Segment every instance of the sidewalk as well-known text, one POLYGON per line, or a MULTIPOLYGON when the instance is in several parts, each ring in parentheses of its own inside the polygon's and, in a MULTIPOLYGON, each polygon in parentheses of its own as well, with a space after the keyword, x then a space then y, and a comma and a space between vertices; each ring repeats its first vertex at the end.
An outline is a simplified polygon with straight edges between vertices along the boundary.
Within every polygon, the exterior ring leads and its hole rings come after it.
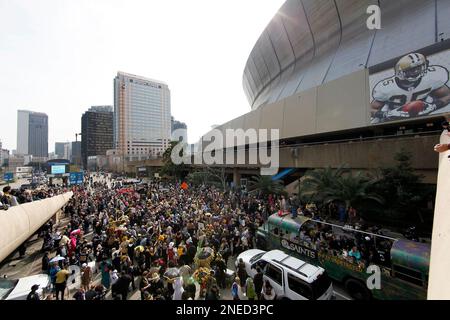
MULTIPOLYGON (((43 239, 35 236, 26 242, 26 255, 21 259, 18 252, 16 252, 4 260, 0 266, 0 276, 4 278, 5 274, 8 278, 15 279, 29 276, 42 273, 41 265, 41 261, 43 254, 41 251, 43 239)), ((59 231, 61 231, 63 227, 67 225, 70 219, 67 217, 62 217, 59 224, 55 227, 59 231)), ((56 250, 50 252, 51 256, 55 254, 56 250)))

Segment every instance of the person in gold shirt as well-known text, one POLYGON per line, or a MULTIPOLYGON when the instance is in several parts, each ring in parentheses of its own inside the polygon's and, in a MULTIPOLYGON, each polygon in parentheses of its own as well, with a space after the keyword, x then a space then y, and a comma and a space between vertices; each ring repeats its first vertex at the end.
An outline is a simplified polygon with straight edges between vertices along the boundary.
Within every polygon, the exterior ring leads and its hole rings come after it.
POLYGON ((56 291, 56 300, 59 300, 59 294, 61 291, 61 300, 64 300, 64 295, 67 283, 67 280, 70 274, 70 273, 65 266, 64 268, 57 272, 56 275, 55 287, 56 291))

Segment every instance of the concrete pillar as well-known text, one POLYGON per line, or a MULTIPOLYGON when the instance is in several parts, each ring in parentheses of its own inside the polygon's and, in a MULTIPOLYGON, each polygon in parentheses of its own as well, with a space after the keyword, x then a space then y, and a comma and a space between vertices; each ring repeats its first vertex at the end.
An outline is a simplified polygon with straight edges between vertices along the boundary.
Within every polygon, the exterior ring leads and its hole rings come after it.
POLYGON ((233 182, 235 186, 240 186, 241 175, 238 169, 239 168, 233 168, 233 182))
MULTIPOLYGON (((436 200, 435 207, 432 238, 430 264, 429 274, 428 297, 429 300, 450 300, 450 278, 449 274, 450 266, 450 251, 449 251, 450 237, 450 158, 449 160, 450 150, 439 154, 439 163, 436 200)), ((440 143, 450 144, 450 138, 447 134, 443 133, 440 139, 440 143)))

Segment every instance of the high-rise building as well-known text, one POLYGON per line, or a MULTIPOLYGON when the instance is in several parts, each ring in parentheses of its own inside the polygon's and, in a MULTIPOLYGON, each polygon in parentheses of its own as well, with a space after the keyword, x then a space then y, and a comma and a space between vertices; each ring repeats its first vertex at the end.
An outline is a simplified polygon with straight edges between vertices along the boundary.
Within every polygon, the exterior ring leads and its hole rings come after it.
POLYGON ((87 168, 87 161, 89 156, 106 155, 106 151, 113 148, 113 110, 112 106, 93 106, 82 115, 81 124, 82 131, 81 150, 82 163, 84 168, 87 168))
POLYGON ((70 160, 71 156, 71 143, 69 142, 56 142, 55 145, 55 156, 59 159, 63 159, 70 160))
POLYGON ((157 156, 162 154, 169 144, 171 137, 171 114, 170 91, 167 84, 146 78, 121 72, 119 72, 114 80, 114 146, 120 154, 125 156, 129 159, 136 159, 143 158, 147 156, 157 156))
POLYGON ((59 157, 60 159, 64 158, 64 151, 65 143, 63 142, 55 142, 55 155, 56 155, 58 159, 59 157))
POLYGON ((0 166, 4 166, 8 164, 9 158, 9 150, 5 149, 0 149, 0 166))
POLYGON ((70 160, 72 156, 72 144, 70 142, 66 142, 68 143, 65 143, 64 148, 64 156, 61 158, 68 160, 70 160))
POLYGON ((58 155, 54 152, 50 152, 48 156, 48 160, 50 160, 59 159, 58 155))
POLYGON ((17 167, 21 167, 25 166, 25 157, 20 155, 16 155, 14 156, 10 156, 8 160, 8 165, 6 171, 12 172, 16 172, 17 167))
POLYGON ((187 125, 183 122, 178 121, 173 118, 175 117, 171 117, 171 134, 172 132, 171 139, 173 141, 178 141, 182 140, 183 142, 188 143, 187 138, 187 125), (176 130, 180 130, 178 131, 176 132, 179 134, 175 134, 176 130), (181 130, 178 129, 183 129, 181 130))
POLYGON ((81 141, 73 141, 71 144, 71 163, 75 165, 81 166, 81 161, 82 163, 81 156, 81 141))
POLYGON ((22 110, 18 110, 17 141, 17 154, 30 155, 40 157, 48 157, 48 116, 44 113, 22 110))

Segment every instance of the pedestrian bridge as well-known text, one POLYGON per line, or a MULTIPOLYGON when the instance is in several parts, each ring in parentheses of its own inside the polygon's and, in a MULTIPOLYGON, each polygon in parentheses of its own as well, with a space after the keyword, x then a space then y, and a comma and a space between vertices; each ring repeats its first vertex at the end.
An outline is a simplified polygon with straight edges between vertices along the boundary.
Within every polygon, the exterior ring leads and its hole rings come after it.
POLYGON ((0 263, 23 243, 29 238, 43 225, 57 213, 69 200, 73 194, 71 191, 66 193, 49 198, 28 203, 12 207, 5 211, 0 211, 0 263))

